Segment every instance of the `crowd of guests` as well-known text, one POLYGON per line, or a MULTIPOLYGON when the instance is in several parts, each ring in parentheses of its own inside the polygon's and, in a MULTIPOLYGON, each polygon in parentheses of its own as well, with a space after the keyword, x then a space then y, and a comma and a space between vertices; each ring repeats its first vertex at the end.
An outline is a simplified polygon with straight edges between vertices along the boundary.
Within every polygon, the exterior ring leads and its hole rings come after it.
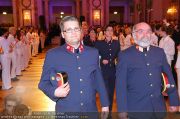
POLYGON ((46 36, 44 31, 37 32, 39 30, 32 27, 25 27, 17 29, 14 27, 9 27, 8 29, 3 27, 1 27, 0 30, 0 60, 2 71, 2 90, 8 90, 12 88, 13 87, 11 83, 11 81, 15 81, 20 80, 16 77, 22 75, 22 71, 25 71, 28 66, 31 62, 31 58, 32 56, 35 57, 37 56, 39 52, 41 52, 44 47, 45 40, 46 36))

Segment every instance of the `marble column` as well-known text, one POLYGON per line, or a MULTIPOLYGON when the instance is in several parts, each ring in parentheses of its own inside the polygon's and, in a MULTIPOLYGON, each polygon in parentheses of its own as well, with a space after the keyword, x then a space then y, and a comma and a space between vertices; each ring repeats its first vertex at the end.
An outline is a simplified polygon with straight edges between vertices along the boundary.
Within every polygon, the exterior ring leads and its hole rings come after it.
POLYGON ((13 14, 13 22, 15 27, 19 27, 18 26, 17 17, 18 19, 17 14, 17 0, 12 0, 13 14))
POLYGON ((36 26, 36 22, 35 19, 36 21, 35 10, 35 1, 33 0, 31 0, 32 6, 31 4, 32 16, 32 26, 36 27, 34 26, 36 26))
POLYGON ((87 21, 87 2, 89 2, 89 0, 88 1, 86 0, 82 0, 82 14, 85 18, 85 21, 87 21))
POLYGON ((45 16, 46 28, 49 29, 49 0, 45 0, 45 16))
POLYGON ((76 17, 79 18, 80 18, 80 0, 76 0, 76 17))
POLYGON ((41 27, 39 25, 39 16, 42 16, 43 14, 43 7, 42 0, 37 0, 36 3, 36 11, 37 9, 36 13, 37 11, 36 15, 37 13, 36 20, 37 18, 37 23, 35 23, 39 26, 37 27, 41 27))
POLYGON ((38 12, 38 16, 44 15, 43 14, 43 7, 42 0, 37 0, 37 4, 38 8, 37 7, 38 12))
POLYGON ((140 20, 140 18, 138 17, 140 17, 139 13, 137 9, 137 5, 139 4, 139 0, 134 0, 134 16, 133 20, 134 18, 134 23, 138 23, 140 20))
POLYGON ((105 0, 105 7, 104 5, 105 9, 105 15, 104 13, 105 17, 105 20, 103 25, 105 25, 109 24, 109 0, 105 0))
POLYGON ((178 0, 178 24, 180 24, 180 0, 178 0))
POLYGON ((155 20, 159 21, 162 20, 163 16, 163 8, 162 3, 165 1, 163 0, 159 0, 157 1, 153 1, 152 6, 152 10, 150 11, 151 15, 151 21, 155 21, 155 20))

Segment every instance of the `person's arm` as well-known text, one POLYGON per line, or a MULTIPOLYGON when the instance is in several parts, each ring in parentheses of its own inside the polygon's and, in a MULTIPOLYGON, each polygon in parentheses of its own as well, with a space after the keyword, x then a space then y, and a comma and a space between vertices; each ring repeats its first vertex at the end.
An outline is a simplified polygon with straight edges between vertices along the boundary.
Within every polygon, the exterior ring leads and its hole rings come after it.
POLYGON ((127 60, 123 58, 125 57, 121 55, 121 51, 118 56, 118 63, 116 69, 116 84, 115 82, 116 86, 116 96, 117 106, 118 110, 117 111, 121 113, 119 114, 123 113, 126 113, 128 111, 127 106, 127 77, 128 73, 127 70, 128 72, 126 61, 127 60))
POLYGON ((170 38, 166 45, 165 46, 164 50, 165 48, 165 54, 170 55, 171 55, 171 56, 175 54, 175 45, 174 41, 170 38))
POLYGON ((56 80, 57 79, 52 79, 51 74, 53 72, 52 63, 53 63, 51 57, 52 57, 50 53, 48 52, 46 56, 43 68, 43 72, 42 73, 41 79, 38 86, 40 90, 42 90, 51 100, 56 101, 61 97, 66 97, 68 94, 70 90, 70 87, 68 83, 65 84, 59 87, 58 86, 56 80), (53 85, 50 80, 52 80, 56 82, 53 85))
POLYGON ((97 82, 96 81, 96 86, 95 87, 97 92, 99 93, 102 107, 102 111, 109 111, 109 100, 107 92, 104 81, 102 75, 99 65, 99 55, 98 50, 95 55, 96 57, 96 62, 97 64, 96 69, 94 73, 95 79, 97 82))
POLYGON ((179 99, 176 86, 172 73, 171 68, 167 61, 166 56, 163 50, 162 51, 162 64, 163 62, 162 67, 162 71, 167 75, 169 84, 170 84, 170 86, 167 90, 167 92, 169 97, 170 105, 170 109, 171 107, 170 111, 173 110, 171 111, 175 110, 175 107, 180 105, 179 99))

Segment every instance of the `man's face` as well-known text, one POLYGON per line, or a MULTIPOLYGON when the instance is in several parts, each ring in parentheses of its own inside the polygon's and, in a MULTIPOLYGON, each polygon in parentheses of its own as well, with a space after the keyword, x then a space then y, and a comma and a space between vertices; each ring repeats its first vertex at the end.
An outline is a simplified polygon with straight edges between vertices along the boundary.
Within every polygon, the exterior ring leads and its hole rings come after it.
POLYGON ((88 26, 83 26, 82 28, 84 35, 87 35, 88 33, 88 26))
POLYGON ((94 30, 91 30, 89 34, 91 38, 96 38, 96 34, 94 30))
POLYGON ((144 23, 141 23, 137 25, 136 28, 136 29, 133 34, 135 42, 141 46, 142 44, 142 47, 146 47, 146 46, 150 45, 151 36, 152 32, 150 26, 144 23))
POLYGON ((113 35, 113 28, 111 27, 107 27, 105 32, 105 36, 108 37, 112 37, 113 35))
POLYGON ((12 115, 13 113, 14 107, 18 104, 14 101, 10 101, 10 100, 6 102, 5 106, 6 112, 7 110, 8 115, 12 115))
POLYGON ((62 34, 63 38, 65 38, 66 43, 70 45, 75 45, 79 44, 81 37, 81 30, 79 25, 77 21, 66 21, 68 22, 64 22, 64 31, 63 29, 62 34))
POLYGON ((9 32, 5 32, 7 33, 4 33, 4 37, 7 38, 9 34, 9 32))

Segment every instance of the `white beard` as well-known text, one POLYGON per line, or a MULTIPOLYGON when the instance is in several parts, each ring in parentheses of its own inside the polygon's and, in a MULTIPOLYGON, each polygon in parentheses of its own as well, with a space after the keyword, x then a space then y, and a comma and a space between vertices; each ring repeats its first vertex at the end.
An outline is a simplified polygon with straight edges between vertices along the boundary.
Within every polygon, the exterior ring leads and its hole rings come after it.
POLYGON ((134 38, 134 42, 138 45, 144 48, 148 47, 149 45, 150 47, 151 41, 150 43, 150 38, 145 37, 139 40, 136 40, 136 38, 134 38))

